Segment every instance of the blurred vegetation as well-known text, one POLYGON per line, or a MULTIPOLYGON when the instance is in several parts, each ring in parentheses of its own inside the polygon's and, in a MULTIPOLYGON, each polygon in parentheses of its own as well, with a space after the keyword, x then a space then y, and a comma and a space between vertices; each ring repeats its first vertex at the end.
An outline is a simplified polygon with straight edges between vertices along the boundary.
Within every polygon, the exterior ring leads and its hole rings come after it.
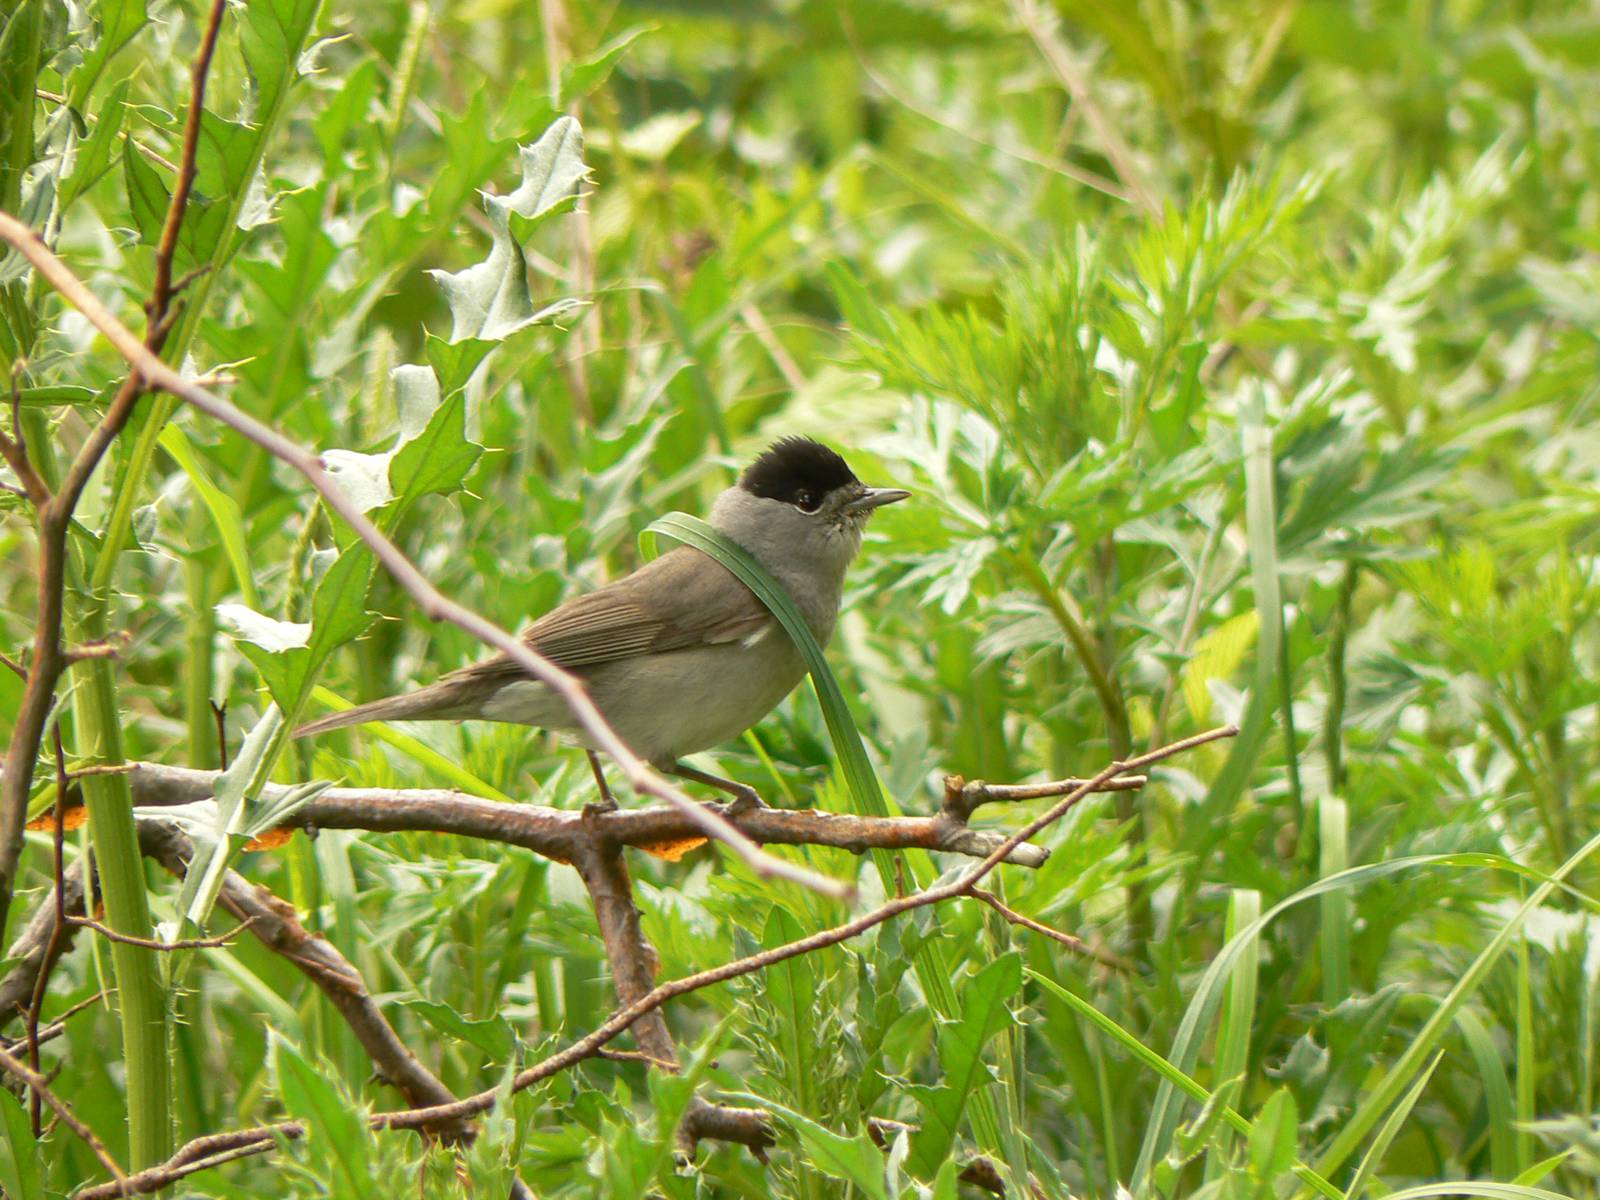
MULTIPOLYGON (((511 627, 638 563, 637 532, 671 508, 702 513, 742 460, 779 433, 814 433, 845 451, 861 477, 917 493, 876 520, 831 657, 888 789, 905 811, 931 811, 944 772, 1007 782, 1065 776, 1229 719, 1242 736, 1171 763, 1137 799, 1089 801, 1047 837, 1049 864, 1002 875, 1008 904, 1131 960, 1115 972, 969 906, 928 910, 848 944, 673 1004, 672 1027, 707 1058, 702 1087, 779 1113, 784 1135, 769 1164, 712 1144, 683 1167, 660 1120, 685 1098, 632 1064, 592 1061, 506 1104, 464 1159, 327 1113, 393 1105, 347 1028, 293 967, 250 942, 202 953, 169 981, 176 1140, 290 1113, 312 1119, 307 1141, 194 1178, 216 1196, 503 1195, 514 1166, 539 1196, 948 1196, 974 1153, 1043 1196, 1311 1195, 1297 1160, 1352 1198, 1450 1180, 1499 1180, 1502 1195, 1595 1195, 1600 933, 1594 921, 1599 579, 1600 14, 1576 0, 985 2, 765 0, 745 4, 246 0, 225 21, 179 273, 202 265, 168 359, 232 376, 231 398, 370 487, 378 519, 444 590, 511 627), (592 190, 577 210, 505 216, 492 200, 518 188, 519 154, 566 112, 580 118, 592 190), (506 247, 526 247, 524 307, 471 331, 429 271, 521 274, 506 247), (867 1139, 868 1116, 932 1128, 970 1086, 989 1108, 946 1148, 919 1134, 882 1152, 867 1139), (928 941, 943 948, 967 1019, 937 1021, 908 963, 928 941)), ((150 398, 83 503, 69 598, 77 631, 127 631, 123 658, 61 711, 68 753, 81 753, 86 694, 109 698, 128 757, 217 766, 212 700, 226 704, 230 754, 266 708, 381 696, 478 656, 466 634, 423 621, 372 566, 289 472, 200 416, 150 398), (310 622, 316 642, 291 662, 260 647, 279 621, 310 622)), ((460 1093, 587 1031, 612 1004, 597 928, 571 873, 520 852, 446 837, 329 832, 242 859, 358 965, 411 1046, 460 1093)), ((0 208, 25 216, 130 324, 148 287, 204 6, 0 0, 0 208)), ((339 734, 268 757, 279 779, 440 786, 576 807, 593 787, 580 759, 526 729, 478 724, 339 734)), ((701 850, 677 864, 631 859, 664 979, 837 922, 847 911, 701 850)), ((126 373, 121 360, 13 256, 0 261, 0 367, 17 367, 24 426, 51 471, 126 373)), ((784 805, 847 805, 814 694, 804 688, 742 742, 704 758, 784 805)), ((60 1091, 121 1157, 127 1152, 120 1024, 101 1005, 45 1050, 60 1091)), ((6 1194, 57 1195, 98 1171, 84 1146, 58 1127, 35 1149, 20 1108, 3 1092, 6 1194)), ((32 638, 34 533, 25 507, 0 493, 0 647, 14 655, 32 638)), ((109 957, 86 940, 55 972, 46 1018, 111 983, 109 957)), ((877 875, 846 853, 813 852, 812 864, 876 891, 877 875)), ((23 867, 30 897, 49 879, 49 839, 32 834, 23 867)), ((152 871, 155 917, 205 911, 152 871)), ((0 734, 8 734, 21 682, 0 671, 0 734)), ((1033 808, 983 815, 1009 828, 1033 808)))

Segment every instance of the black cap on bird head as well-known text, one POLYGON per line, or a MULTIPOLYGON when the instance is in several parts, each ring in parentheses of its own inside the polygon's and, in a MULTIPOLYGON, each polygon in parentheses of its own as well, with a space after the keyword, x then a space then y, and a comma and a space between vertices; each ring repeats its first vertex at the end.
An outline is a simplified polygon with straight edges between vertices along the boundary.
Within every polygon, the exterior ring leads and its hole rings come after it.
POLYGON ((757 496, 797 505, 808 509, 814 507, 821 497, 844 485, 860 483, 843 458, 827 446, 806 437, 790 436, 776 441, 743 472, 738 484, 742 489, 757 496))

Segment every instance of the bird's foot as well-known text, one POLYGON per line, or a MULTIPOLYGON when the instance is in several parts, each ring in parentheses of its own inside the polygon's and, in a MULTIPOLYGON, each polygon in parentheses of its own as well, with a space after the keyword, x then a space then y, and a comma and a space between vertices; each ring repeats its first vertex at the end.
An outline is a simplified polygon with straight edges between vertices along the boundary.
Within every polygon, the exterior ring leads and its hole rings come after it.
POLYGON ((765 802, 756 790, 747 786, 740 785, 729 789, 734 798, 725 809, 725 816, 736 817, 768 807, 765 802))
POLYGON ((608 793, 601 800, 584 803, 581 813, 584 819, 590 820, 618 810, 619 806, 614 797, 608 793))

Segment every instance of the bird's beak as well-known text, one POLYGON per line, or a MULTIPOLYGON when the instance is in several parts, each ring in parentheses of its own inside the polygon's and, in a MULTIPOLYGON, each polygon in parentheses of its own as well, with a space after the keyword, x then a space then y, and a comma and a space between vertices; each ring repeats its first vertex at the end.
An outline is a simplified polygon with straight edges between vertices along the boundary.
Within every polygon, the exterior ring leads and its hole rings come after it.
POLYGON ((867 488, 863 494, 845 505, 846 512, 865 512, 910 498, 911 492, 902 489, 888 488, 867 488))

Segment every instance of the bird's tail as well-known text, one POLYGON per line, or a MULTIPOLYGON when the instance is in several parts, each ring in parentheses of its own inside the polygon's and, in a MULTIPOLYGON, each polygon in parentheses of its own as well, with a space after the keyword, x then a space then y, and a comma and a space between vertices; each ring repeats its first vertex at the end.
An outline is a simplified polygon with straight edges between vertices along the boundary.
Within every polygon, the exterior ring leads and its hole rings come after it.
POLYGON ((297 738, 340 728, 376 721, 438 718, 446 715, 443 710, 446 706, 432 688, 425 688, 418 691, 377 700, 319 718, 296 728, 292 735, 297 738))

